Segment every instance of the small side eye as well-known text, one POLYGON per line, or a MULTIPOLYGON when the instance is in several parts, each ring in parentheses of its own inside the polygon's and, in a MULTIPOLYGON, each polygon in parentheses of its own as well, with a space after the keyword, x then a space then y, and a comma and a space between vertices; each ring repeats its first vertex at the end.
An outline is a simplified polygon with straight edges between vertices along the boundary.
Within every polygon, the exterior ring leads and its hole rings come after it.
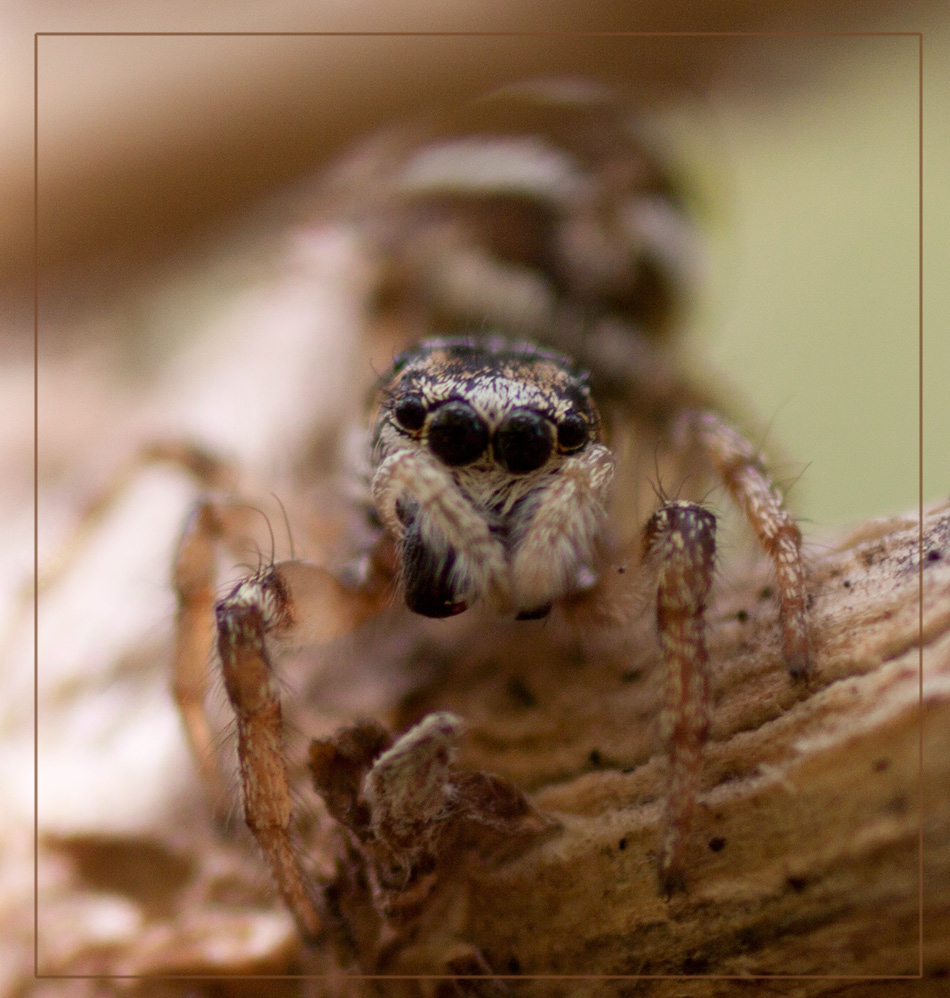
POLYGON ((589 440, 589 433, 587 424, 582 417, 574 413, 569 413, 557 426, 557 439, 558 447, 564 451, 573 451, 578 449, 589 440))
POLYGON ((402 428, 411 431, 416 431, 422 428, 427 414, 426 406, 418 395, 406 395, 399 400, 393 408, 393 414, 396 421, 402 428))

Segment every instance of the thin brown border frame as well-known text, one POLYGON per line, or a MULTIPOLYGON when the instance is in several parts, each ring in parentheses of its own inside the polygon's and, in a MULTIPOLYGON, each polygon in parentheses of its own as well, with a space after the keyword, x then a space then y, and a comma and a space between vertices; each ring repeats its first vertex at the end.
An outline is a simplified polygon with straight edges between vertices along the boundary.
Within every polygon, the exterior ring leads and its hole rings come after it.
MULTIPOLYGON (((327 975, 218 974, 196 975, 157 974, 135 975, 71 974, 39 974, 39 814, 39 678, 38 606, 39 460, 39 346, 39 38, 46 37, 379 37, 460 38, 464 37, 601 38, 613 37, 664 38, 797 38, 916 37, 918 41, 918 527, 918 577, 919 635, 923 634, 923 518, 924 392, 923 359, 924 344, 923 257, 923 32, 789 31, 650 32, 626 31, 315 31, 290 32, 282 31, 182 32, 154 31, 133 32, 34 32, 34 194, 33 198, 34 340, 34 628, 34 980, 323 980, 327 975)), ((918 782, 918 973, 898 975, 724 975, 706 974, 570 975, 376 975, 346 974, 347 980, 605 980, 729 980, 746 981, 765 980, 916 981, 924 978, 923 825, 923 642, 918 641, 918 739, 919 759, 918 782)))
MULTIPOLYGON (((918 517, 919 521, 918 544, 919 584, 919 636, 923 635, 923 571, 924 567, 923 546, 923 455, 924 451, 923 386, 923 223, 923 33, 920 33, 918 43, 919 85, 918 110, 918 268, 918 307, 919 417, 918 438, 919 498, 918 517)), ((920 893, 919 908, 919 978, 924 977, 924 913, 923 890, 924 869, 923 806, 923 773, 924 759, 923 724, 923 641, 919 640, 919 682, 918 731, 919 747, 918 802, 919 835, 918 842, 919 886, 920 893)))

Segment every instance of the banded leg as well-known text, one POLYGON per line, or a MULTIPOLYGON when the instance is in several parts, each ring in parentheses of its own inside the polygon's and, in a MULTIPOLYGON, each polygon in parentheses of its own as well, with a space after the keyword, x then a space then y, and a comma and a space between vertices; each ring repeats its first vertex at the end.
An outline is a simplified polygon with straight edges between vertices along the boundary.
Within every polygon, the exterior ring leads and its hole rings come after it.
POLYGON ((711 513, 692 503, 674 502, 659 508, 647 524, 644 536, 645 561, 657 572, 657 628, 666 680, 666 694, 661 726, 668 746, 669 774, 665 811, 658 853, 658 874, 661 891, 668 895, 685 887, 685 860, 698 790, 699 776, 709 723, 708 658, 705 617, 706 603, 714 572, 716 518, 711 513))
POLYGON ((545 608, 555 599, 582 588, 585 574, 594 580, 593 565, 606 514, 605 505, 608 491, 614 475, 614 462, 610 450, 596 443, 577 456, 568 458, 534 503, 535 508, 521 536, 516 537, 511 569, 516 600, 522 611, 545 608))
POLYGON ((779 600, 783 653, 789 673, 796 679, 806 679, 809 669, 809 655, 804 563, 801 552, 801 532, 786 509, 781 495, 766 473, 760 458, 746 439, 718 416, 710 412, 688 413, 677 425, 676 434, 681 443, 696 442, 711 462, 717 474, 745 516, 773 564, 779 600))
POLYGON ((226 691, 236 716, 242 793, 246 822, 264 854, 279 891, 304 937, 313 939, 320 933, 321 923, 294 850, 291 834, 291 795, 283 746, 283 724, 278 682, 272 662, 280 648, 323 642, 352 630, 381 608, 387 597, 385 590, 348 591, 325 569, 298 561, 281 562, 241 582, 216 607, 217 641, 226 691))
POLYGON ((223 531, 220 515, 212 503, 203 500, 194 509, 186 522, 176 554, 173 569, 173 586, 177 601, 172 672, 172 693, 182 721, 189 747, 216 819, 222 824, 227 816, 228 802, 223 779, 213 748, 213 738, 204 706, 213 647, 214 621, 215 546, 223 531))
MULTIPOLYGON (((215 547, 221 542, 254 535, 248 521, 251 509, 231 500, 216 501, 202 500, 187 521, 177 547, 172 573, 177 602, 172 693, 183 721, 188 744, 217 817, 223 820, 228 812, 223 782, 212 751, 213 740, 203 709, 213 638, 213 598, 215 547)), ((142 447, 119 467, 101 490, 88 501, 73 530, 51 563, 45 566, 38 581, 40 593, 55 584, 59 577, 68 572, 88 541, 124 497, 139 472, 154 465, 168 464, 190 476, 205 493, 232 494, 238 476, 232 464, 188 440, 156 440, 142 447)))
POLYGON ((492 533, 489 524, 461 492, 446 469, 433 458, 421 453, 391 455, 378 466, 372 481, 373 500, 380 519, 393 537, 399 538, 403 549, 401 561, 412 565, 413 571, 406 573, 407 601, 411 609, 429 616, 445 616, 465 609, 472 592, 483 593, 496 611, 503 614, 512 611, 512 598, 510 574, 503 545, 492 533), (400 512, 407 508, 406 499, 427 511, 425 517, 411 517, 406 525, 400 512), (420 593, 416 593, 420 580, 425 581, 420 593), (445 603, 444 609, 434 604, 445 603))
POLYGON ((204 498, 196 504, 186 521, 176 551, 173 567, 173 587, 177 601, 172 672, 172 693, 182 721, 189 746, 216 818, 223 825, 230 811, 230 803, 214 750, 214 739, 205 710, 205 700, 213 658, 215 585, 218 549, 225 548, 236 561, 253 555, 255 534, 262 523, 260 511, 240 501, 204 498))
POLYGON ((91 536, 129 488, 135 478, 143 469, 160 464, 169 464, 185 472, 193 478, 205 492, 229 493, 233 490, 236 480, 235 470, 230 463, 196 444, 181 440, 161 440, 145 445, 112 474, 105 486, 86 503, 74 529, 49 564, 45 565, 38 581, 38 590, 40 595, 66 573, 91 536))

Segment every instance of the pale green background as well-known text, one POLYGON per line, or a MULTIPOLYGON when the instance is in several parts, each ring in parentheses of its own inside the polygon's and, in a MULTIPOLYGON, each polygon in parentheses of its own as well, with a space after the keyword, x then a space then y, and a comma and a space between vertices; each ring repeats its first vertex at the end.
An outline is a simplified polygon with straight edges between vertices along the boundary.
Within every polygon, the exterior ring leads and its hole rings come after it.
MULTIPOLYGON (((700 142, 716 147, 720 164, 704 178, 712 203, 709 291, 693 322, 696 351, 728 376, 768 428, 768 435, 793 462, 778 470, 781 481, 799 478, 792 490, 793 506, 816 527, 912 509, 918 504, 919 434, 919 131, 918 38, 863 39, 822 78, 781 104, 733 99, 719 102, 700 142)), ((947 238, 950 227, 950 126, 950 38, 945 31, 938 42, 931 35, 924 51, 924 502, 950 492, 950 406, 946 403, 950 373, 950 303, 947 238)))

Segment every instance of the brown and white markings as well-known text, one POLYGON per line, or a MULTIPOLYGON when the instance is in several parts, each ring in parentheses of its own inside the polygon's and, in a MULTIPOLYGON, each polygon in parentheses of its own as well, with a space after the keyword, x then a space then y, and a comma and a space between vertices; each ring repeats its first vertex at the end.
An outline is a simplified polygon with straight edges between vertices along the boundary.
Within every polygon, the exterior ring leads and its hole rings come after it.
MULTIPOLYGON (((691 833, 710 714, 706 606, 714 575, 716 517, 699 502, 679 497, 644 517, 644 496, 671 484, 695 490, 709 477, 726 487, 773 565, 782 650, 791 678, 808 676, 808 632, 800 535, 755 451, 718 410, 714 397, 685 378, 676 355, 678 313, 691 273, 692 233, 675 185, 639 137, 627 112, 592 89, 566 85, 516 87, 493 95, 429 134, 392 133, 350 158, 325 187, 320 222, 351 225, 374 261, 376 277, 365 319, 366 370, 380 369, 365 424, 342 447, 355 516, 345 565, 294 559, 266 565, 214 603, 216 551, 240 549, 248 497, 208 497, 187 522, 174 566, 179 607, 175 689, 192 745, 216 800, 223 798, 203 707, 208 649, 213 641, 235 717, 244 813, 303 936, 331 939, 342 963, 369 972, 477 974, 501 970, 465 939, 457 895, 487 863, 557 833, 558 819, 533 804, 521 767, 502 751, 491 757, 495 776, 467 763, 466 745, 530 739, 469 726, 464 690, 501 688, 530 711, 539 695, 522 681, 542 653, 559 669, 614 633, 630 648, 630 673, 655 657, 668 679, 662 724, 669 750, 668 791, 656 865, 661 893, 689 887, 691 833), (376 619, 386 640, 356 645, 416 679, 388 710, 401 735, 366 721, 312 742, 310 776, 341 836, 336 873, 317 883, 308 873, 293 831, 294 780, 284 747, 280 664, 288 651, 331 643, 376 619)), ((604 760, 588 749, 574 766, 552 757, 550 779, 563 781, 604 760)), ((357 657, 346 665, 356 686, 361 682, 357 657)))

